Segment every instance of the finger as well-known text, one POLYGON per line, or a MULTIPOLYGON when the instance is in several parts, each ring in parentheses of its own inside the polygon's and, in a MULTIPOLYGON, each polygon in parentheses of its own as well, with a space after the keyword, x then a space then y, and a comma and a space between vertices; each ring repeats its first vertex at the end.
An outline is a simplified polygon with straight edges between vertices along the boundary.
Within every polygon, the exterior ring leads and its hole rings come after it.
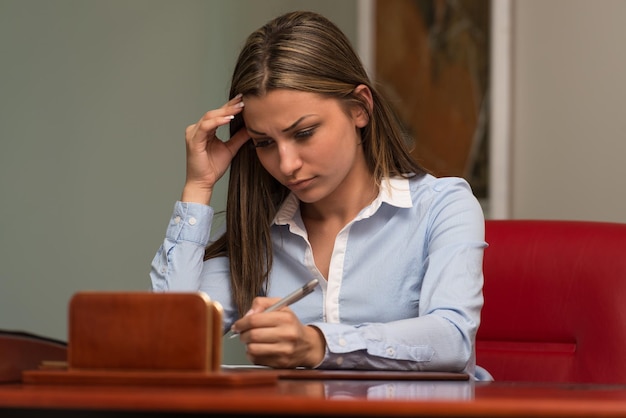
POLYGON ((218 128, 229 123, 234 117, 234 115, 218 116, 214 115, 207 119, 203 119, 197 124, 196 129, 192 134, 192 138, 197 138, 214 137, 218 128))
POLYGON ((242 95, 237 95, 222 106, 218 109, 212 110, 206 113, 203 117, 203 119, 207 119, 225 117, 227 118, 235 115, 241 112, 244 106, 242 95))
POLYGON ((278 368, 290 368, 298 365, 294 363, 293 356, 293 347, 287 344, 263 344, 253 343, 246 345, 246 355, 252 363, 278 368))
POLYGON ((205 113, 195 125, 189 125, 186 135, 190 139, 196 137, 199 132, 203 138, 206 134, 214 133, 220 126, 228 124, 234 117, 236 115, 242 111, 244 107, 244 103, 241 95, 237 95, 232 99, 218 109, 211 110, 205 113))
POLYGON ((227 102, 219 108, 210 110, 204 114, 200 120, 206 120, 208 119, 237 114, 243 109, 244 105, 242 95, 237 95, 232 99, 227 102))
MULTIPOLYGON (((259 297, 255 297, 253 301, 251 309, 254 313, 262 312, 280 300, 280 298, 259 297)), ((240 133, 238 131, 236 135, 240 133)), ((247 135, 247 130, 246 133, 247 135)))
POLYGON ((280 326, 271 326, 269 327, 255 327, 242 332, 240 340, 244 343, 249 344, 253 343, 256 344, 273 344, 282 343, 288 340, 282 336, 283 331, 280 326))
POLYGON ((243 96, 242 94, 238 94, 235 96, 226 103, 223 107, 232 106, 237 105, 237 103, 243 102, 243 96))
MULTIPOLYGON (((273 326, 276 321, 272 315, 276 312, 266 313, 262 315, 256 315, 264 312, 264 310, 280 300, 280 298, 256 297, 253 301, 250 309, 243 317, 233 323, 231 330, 237 334, 245 332, 253 328, 260 327, 273 326)), ((241 135, 245 138, 243 134, 244 128, 234 135, 241 135)), ((234 141, 241 141, 241 139, 237 139, 234 141)), ((232 141, 235 136, 228 141, 232 141)))
POLYGON ((256 334, 259 334, 255 331, 262 329, 267 330, 276 329, 276 327, 284 324, 289 318, 285 317, 285 312, 278 311, 267 313, 259 312, 255 312, 253 307, 245 316, 238 320, 232 325, 231 330, 236 333, 241 334, 247 333, 254 330, 256 334))
POLYGON ((234 156, 245 143, 250 140, 250 136, 245 128, 242 128, 238 131, 228 140, 225 143, 231 154, 234 156))

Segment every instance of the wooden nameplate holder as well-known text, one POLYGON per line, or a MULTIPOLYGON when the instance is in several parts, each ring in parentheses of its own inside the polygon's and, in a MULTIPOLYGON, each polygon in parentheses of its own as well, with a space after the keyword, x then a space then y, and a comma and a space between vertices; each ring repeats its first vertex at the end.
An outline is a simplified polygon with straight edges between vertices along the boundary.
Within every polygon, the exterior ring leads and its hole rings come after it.
POLYGON ((271 383, 278 381, 277 373, 269 372, 238 372, 222 371, 221 365, 222 345, 222 307, 202 293, 104 292, 79 292, 72 297, 69 306, 69 335, 67 364, 25 371, 21 375, 24 383, 57 384, 209 385, 237 385, 271 383))

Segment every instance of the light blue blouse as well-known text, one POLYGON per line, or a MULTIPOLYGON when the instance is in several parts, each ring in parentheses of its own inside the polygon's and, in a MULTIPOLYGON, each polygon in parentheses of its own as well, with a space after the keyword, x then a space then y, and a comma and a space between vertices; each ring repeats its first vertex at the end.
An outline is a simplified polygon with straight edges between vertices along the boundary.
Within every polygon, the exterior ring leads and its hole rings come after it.
MULTIPOLYGON (((277 214, 271 228, 274 256, 267 297, 282 297, 314 278, 319 278, 321 283, 313 293, 290 307, 302 322, 319 328, 326 338, 327 348, 325 358, 318 368, 375 369, 441 371, 464 371, 473 376, 475 371, 475 339, 483 303, 482 257, 485 246, 483 213, 467 182, 459 178, 437 178, 428 175, 411 179, 395 178, 383 180, 379 196, 337 235, 331 260, 328 280, 324 280, 315 265, 296 197, 290 194, 277 214)), ((224 257, 203 261, 204 250, 208 242, 214 213, 210 206, 177 202, 163 242, 152 263, 151 278, 153 291, 202 291, 223 306, 225 333, 239 316, 231 299, 228 260, 224 257)))

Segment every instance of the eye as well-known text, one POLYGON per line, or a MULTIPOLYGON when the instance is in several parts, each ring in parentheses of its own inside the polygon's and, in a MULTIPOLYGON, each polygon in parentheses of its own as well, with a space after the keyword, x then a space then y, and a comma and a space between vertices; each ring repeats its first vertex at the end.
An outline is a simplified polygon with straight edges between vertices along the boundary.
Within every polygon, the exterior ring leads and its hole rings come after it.
POLYGON ((271 139, 253 139, 254 147, 257 148, 264 148, 269 146, 273 144, 275 142, 271 139))
POLYGON ((313 135, 318 125, 316 125, 302 130, 295 133, 294 137, 297 139, 303 139, 309 137, 313 135))

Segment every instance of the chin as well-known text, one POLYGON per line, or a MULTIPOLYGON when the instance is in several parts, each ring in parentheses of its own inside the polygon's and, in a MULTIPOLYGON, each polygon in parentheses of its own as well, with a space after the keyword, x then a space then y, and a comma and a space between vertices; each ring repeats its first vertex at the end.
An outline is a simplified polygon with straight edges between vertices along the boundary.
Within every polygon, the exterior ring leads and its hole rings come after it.
POLYGON ((304 192, 294 192, 294 193, 302 203, 306 203, 308 204, 315 203, 319 201, 324 197, 319 194, 320 193, 308 192, 310 193, 304 192))
POLYGON ((300 201, 300 202, 309 204, 314 203, 320 200, 321 199, 311 197, 311 196, 305 194, 301 195, 300 194, 296 194, 296 195, 300 201))

